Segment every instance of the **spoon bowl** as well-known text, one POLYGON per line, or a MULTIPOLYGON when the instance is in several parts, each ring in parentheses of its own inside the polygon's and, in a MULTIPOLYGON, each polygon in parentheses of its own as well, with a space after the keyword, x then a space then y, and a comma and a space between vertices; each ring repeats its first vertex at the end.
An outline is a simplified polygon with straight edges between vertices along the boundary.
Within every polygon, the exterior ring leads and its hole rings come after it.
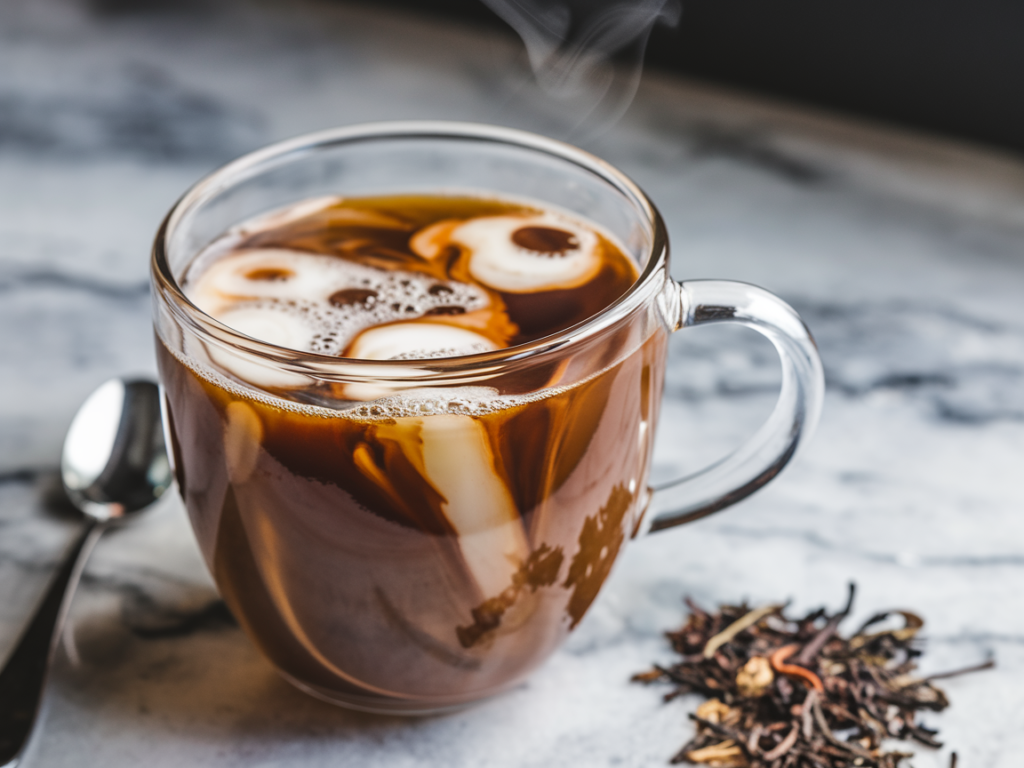
POLYGON ((172 474, 166 453, 160 417, 160 395, 156 384, 145 380, 111 379, 94 391, 76 413, 64 442, 61 461, 61 481, 71 502, 82 511, 85 519, 81 529, 63 559, 33 617, 0 673, 0 768, 16 767, 25 753, 38 714, 50 662, 77 582, 93 546, 106 528, 153 505, 171 485, 172 474))
POLYGON ((87 516, 102 522, 121 518, 150 507, 170 485, 171 476, 160 420, 160 397, 158 387, 152 381, 111 379, 95 390, 83 404, 73 419, 64 442, 61 464, 61 479, 69 500, 87 516))

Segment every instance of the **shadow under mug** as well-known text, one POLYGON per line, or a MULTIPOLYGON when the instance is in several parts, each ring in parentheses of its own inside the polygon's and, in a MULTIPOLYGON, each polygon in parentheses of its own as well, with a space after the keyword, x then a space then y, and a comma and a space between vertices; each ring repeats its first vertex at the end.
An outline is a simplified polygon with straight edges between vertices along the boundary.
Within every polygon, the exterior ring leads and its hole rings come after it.
POLYGON ((495 694, 519 682, 554 651, 593 603, 626 539, 702 517, 754 493, 781 470, 816 424, 823 396, 822 366, 808 330, 790 306, 763 289, 731 281, 674 282, 669 275, 668 241, 661 216, 639 188, 616 169, 579 149, 528 133, 490 126, 441 122, 399 122, 340 128, 285 141, 241 158, 204 178, 173 207, 157 233, 152 260, 155 324, 166 424, 179 488, 205 559, 227 603, 253 640, 288 679, 316 696, 350 707, 379 712, 420 713, 460 706, 495 694), (470 356, 425 360, 359 361, 302 353, 260 342, 207 317, 184 296, 179 281, 190 262, 213 239, 245 220, 310 197, 403 194, 470 194, 527 200, 594 221, 617 238, 642 274, 621 299, 580 325, 528 344, 470 356), (650 490, 647 482, 669 334, 684 327, 723 322, 744 324, 764 334, 779 351, 783 372, 780 399, 763 427, 741 449, 696 474, 650 490), (269 392, 244 378, 254 369, 281 386, 269 392))

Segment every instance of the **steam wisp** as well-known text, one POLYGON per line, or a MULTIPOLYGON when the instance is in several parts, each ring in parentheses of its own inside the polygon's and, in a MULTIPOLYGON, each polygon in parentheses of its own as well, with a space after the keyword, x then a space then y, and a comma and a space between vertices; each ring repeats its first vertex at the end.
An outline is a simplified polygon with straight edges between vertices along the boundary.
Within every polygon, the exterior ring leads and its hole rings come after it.
POLYGON ((571 109, 577 128, 587 122, 589 129, 607 127, 619 119, 629 106, 639 85, 644 55, 651 32, 658 22, 672 27, 678 24, 682 10, 679 0, 487 0, 481 0, 512 27, 522 38, 531 67, 541 88, 571 109))

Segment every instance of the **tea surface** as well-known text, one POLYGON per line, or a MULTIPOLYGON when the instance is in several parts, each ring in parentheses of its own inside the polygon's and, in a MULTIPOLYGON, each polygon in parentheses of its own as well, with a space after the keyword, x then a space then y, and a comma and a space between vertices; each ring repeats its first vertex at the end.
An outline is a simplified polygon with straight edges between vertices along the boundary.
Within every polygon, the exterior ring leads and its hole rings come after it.
POLYGON ((636 266, 611 239, 596 227, 555 212, 492 198, 421 196, 309 200, 238 227, 208 247, 194 262, 182 283, 186 294, 200 309, 247 335, 300 351, 364 359, 409 359, 470 354, 526 343, 567 329, 600 312, 625 293, 637 278, 636 266))

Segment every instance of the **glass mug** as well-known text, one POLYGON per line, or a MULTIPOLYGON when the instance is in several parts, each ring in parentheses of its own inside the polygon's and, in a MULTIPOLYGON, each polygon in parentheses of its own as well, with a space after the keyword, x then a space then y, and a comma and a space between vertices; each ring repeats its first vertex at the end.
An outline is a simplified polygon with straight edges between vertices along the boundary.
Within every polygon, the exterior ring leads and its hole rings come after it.
POLYGON ((813 340, 797 314, 776 296, 747 284, 724 281, 674 282, 670 276, 666 227, 654 206, 634 183, 608 164, 572 146, 516 130, 450 122, 400 122, 340 128, 285 141, 243 157, 204 178, 175 205, 157 232, 152 259, 155 325, 167 431, 179 488, 202 552, 225 600, 248 634, 286 678, 313 695, 357 709, 397 713, 429 713, 489 697, 518 683, 558 647, 595 599, 626 539, 705 516, 750 495, 777 474, 815 427, 823 396, 823 371, 813 340), (636 262, 640 276, 624 296, 581 324, 531 343, 469 356, 422 360, 357 360, 296 352, 242 335, 202 312, 184 296, 179 281, 194 255, 228 229, 255 216, 313 197, 402 194, 471 194, 528 201, 595 222, 613 235, 636 262), (741 449, 696 474, 652 490, 647 483, 669 334, 684 327, 721 322, 743 323, 769 337, 782 359, 780 400, 762 428, 741 449), (246 381, 244 372, 257 370, 304 396, 276 395, 246 381), (330 398, 337 391, 364 393, 355 401, 330 398))

